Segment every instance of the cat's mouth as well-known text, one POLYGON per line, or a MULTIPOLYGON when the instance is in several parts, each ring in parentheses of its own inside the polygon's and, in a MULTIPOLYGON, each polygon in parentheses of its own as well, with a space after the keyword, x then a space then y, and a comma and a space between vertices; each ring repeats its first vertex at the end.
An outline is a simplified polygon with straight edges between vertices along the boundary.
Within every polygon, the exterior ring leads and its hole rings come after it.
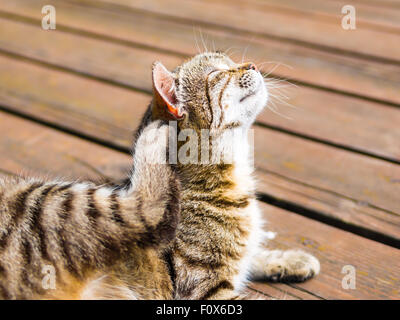
POLYGON ((252 90, 248 93, 245 95, 239 100, 240 102, 241 103, 247 99, 255 95, 259 90, 261 86, 261 83, 259 83, 257 87, 255 88, 257 89, 252 90))
POLYGON ((218 72, 216 71, 220 71, 220 69, 216 69, 212 70, 212 71, 208 73, 207 77, 208 77, 213 73, 218 72))
POLYGON ((254 89, 253 91, 252 91, 244 96, 244 97, 241 98, 240 101, 241 102, 245 101, 246 99, 254 95, 256 92, 254 89))

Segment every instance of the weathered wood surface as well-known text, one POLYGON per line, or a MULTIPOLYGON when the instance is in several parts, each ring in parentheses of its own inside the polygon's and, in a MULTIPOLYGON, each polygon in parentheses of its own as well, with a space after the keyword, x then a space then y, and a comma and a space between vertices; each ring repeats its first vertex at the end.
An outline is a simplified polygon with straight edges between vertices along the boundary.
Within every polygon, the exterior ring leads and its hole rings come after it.
POLYGON ((274 68, 274 64, 265 64, 260 67, 274 76, 293 78, 299 87, 286 90, 294 109, 277 101, 280 113, 293 119, 289 120, 267 110, 259 117, 255 130, 255 158, 261 203, 269 223, 268 228, 279 233, 270 246, 307 248, 320 258, 323 270, 320 276, 308 283, 295 285, 252 283, 249 289, 254 299, 257 294, 276 299, 399 299, 399 254, 400 238, 400 63, 398 59, 399 41, 399 7, 392 1, 359 0, 349 3, 357 6, 358 21, 357 32, 340 32, 340 11, 343 1, 303 1, 249 0, 244 8, 241 1, 205 1, 191 0, 179 3, 175 0, 161 1, 139 1, 117 0, 51 1, 57 7, 57 30, 44 32, 40 27, 41 9, 48 2, 43 0, 14 0, 0 3, 0 110, 0 142, 0 176, 19 174, 62 176, 69 178, 121 178, 130 164, 128 153, 132 133, 150 99, 150 65, 155 60, 161 60, 169 69, 182 62, 184 58, 197 52, 203 41, 209 47, 230 48, 234 59, 251 59, 258 63, 267 59, 290 65, 274 68), (352 264, 357 269, 357 290, 344 290, 341 286, 341 267, 352 264), (279 21, 283 28, 272 28, 274 21, 279 21), (193 20, 200 21, 199 28, 193 28, 193 20), (217 20, 207 13, 225 17, 217 20), (236 13, 239 9, 245 13, 240 18, 236 13))
MULTIPOLYGON (((397 195, 400 190, 400 185, 396 180, 400 173, 400 167, 391 163, 342 150, 282 133, 260 126, 255 127, 256 163, 264 183, 259 190, 277 198, 282 198, 282 190, 278 190, 271 182, 273 178, 281 186, 286 185, 285 198, 331 217, 335 217, 346 223, 389 236, 393 241, 400 241, 400 201, 397 195), (316 198, 320 201, 309 201, 317 194, 325 194, 316 198), (297 197, 300 189, 305 197, 297 197)), ((45 68, 9 58, 0 56, 0 66, 1 74, 6 75, 13 73, 13 77, 1 77, 0 104, 14 111, 52 123, 81 134, 85 134, 91 138, 126 150, 130 149, 131 132, 137 125, 150 99, 148 95, 110 86, 91 79, 86 79, 60 71, 45 68)), ((142 67, 136 71, 144 77, 147 68, 142 67)))
POLYGON ((249 31, 269 37, 276 37, 281 41, 300 42, 304 45, 318 46, 333 50, 347 50, 353 53, 385 58, 399 62, 400 47, 393 45, 400 40, 400 34, 392 34, 378 28, 368 28, 359 24, 356 29, 349 32, 341 27, 341 8, 344 4, 338 6, 336 13, 336 19, 328 19, 317 11, 313 13, 313 18, 298 11, 278 10, 271 10, 271 6, 260 1, 220 0, 187 0, 182 3, 178 0, 161 0, 151 1, 141 0, 137 1, 125 0, 103 0, 99 1, 85 0, 78 2, 98 6, 102 3, 110 5, 109 6, 118 4, 124 7, 152 12, 170 16, 176 19, 181 18, 196 22, 201 22, 231 29, 240 32, 249 31))
POLYGON ((306 249, 320 259, 322 271, 320 275, 313 280, 300 284, 289 285, 318 297, 326 299, 400 299, 400 292, 399 288, 400 282, 400 266, 398 262, 400 257, 400 251, 355 235, 300 216, 268 205, 262 205, 265 217, 269 222, 270 229, 278 233, 277 238, 271 242, 270 246, 284 249, 295 248, 306 249), (355 267, 357 274, 356 290, 343 290, 342 285, 343 274, 341 272, 344 265, 351 265, 355 267), (375 255, 379 252, 379 258, 375 255), (390 256, 393 252, 394 256, 390 256))
MULTIPOLYGON (((268 248, 302 248, 314 253, 321 260, 323 273, 316 278, 306 283, 293 285, 256 283, 249 286, 270 297, 281 299, 298 299, 311 298, 326 299, 339 298, 344 299, 367 298, 377 299, 382 298, 399 298, 399 292, 395 290, 400 284, 399 274, 400 268, 397 264, 388 269, 388 265, 400 259, 400 252, 393 248, 354 235, 295 214, 260 203, 268 223, 266 229, 278 232, 278 236, 269 244, 268 248), (356 268, 358 277, 356 290, 349 291, 341 288, 342 275, 341 268, 349 263, 356 268)), ((68 179, 99 179, 109 176, 120 178, 124 177, 131 162, 127 155, 35 123, 0 112, 0 169, 19 174, 23 172, 30 175, 58 177, 68 175, 68 179)))
POLYGON ((378 0, 372 5, 366 1, 342 0, 327 1, 309 0, 298 1, 284 0, 254 0, 246 2, 253 4, 254 3, 265 7, 272 11, 279 10, 281 11, 298 15, 307 16, 310 18, 316 18, 316 12, 318 15, 319 19, 329 19, 336 22, 342 18, 341 10, 344 5, 352 5, 356 8, 357 24, 367 28, 380 28, 384 31, 398 33, 400 25, 400 3, 397 2, 397 10, 393 7, 396 3, 390 0, 387 2, 378 0), (390 3, 392 6, 386 6, 390 3))
MULTIPOLYGON (((333 143, 363 151, 400 162, 400 144, 395 142, 400 141, 400 114, 395 108, 381 105, 380 104, 302 86, 290 88, 283 93, 292 98, 285 105, 272 97, 273 102, 279 106, 279 110, 286 118, 267 110, 257 119, 262 123, 333 143)), ((113 82, 120 85, 147 92, 151 91, 150 66, 153 61, 159 60, 172 69, 184 59, 170 54, 156 52, 149 49, 131 48, 125 46, 63 32, 44 32, 35 26, 0 18, 0 48, 8 52, 30 58, 72 71, 113 82), (46 43, 52 43, 51 47, 46 43)), ((274 93, 279 97, 279 93, 276 89, 274 93)))
MULTIPOLYGON (((202 37, 199 30, 194 27, 192 22, 183 23, 167 18, 162 15, 155 16, 151 14, 118 8, 111 6, 104 9, 52 0, 58 9, 57 18, 59 30, 68 30, 83 35, 88 32, 91 37, 104 38, 108 41, 113 41, 128 46, 151 47, 154 51, 171 52, 181 55, 191 55, 197 52, 196 41, 199 47, 203 48, 201 36, 208 47, 212 48, 214 43, 218 49, 230 49, 239 51, 236 55, 240 60, 243 52, 247 49, 246 57, 254 60, 258 63, 268 61, 280 62, 290 67, 282 66, 274 70, 274 76, 287 77, 316 86, 346 92, 384 101, 396 105, 400 105, 400 65, 362 59, 352 54, 346 55, 281 41, 255 35, 241 35, 237 32, 215 29, 206 24, 201 26, 202 37)), ((10 18, 10 13, 27 18, 36 25, 40 25, 40 17, 38 13, 44 4, 47 4, 45 0, 16 0, 0 4, 0 11, 10 18)), ((272 70, 273 66, 266 64, 263 69, 272 70)), ((398 47, 395 42, 391 42, 393 47, 398 47)))

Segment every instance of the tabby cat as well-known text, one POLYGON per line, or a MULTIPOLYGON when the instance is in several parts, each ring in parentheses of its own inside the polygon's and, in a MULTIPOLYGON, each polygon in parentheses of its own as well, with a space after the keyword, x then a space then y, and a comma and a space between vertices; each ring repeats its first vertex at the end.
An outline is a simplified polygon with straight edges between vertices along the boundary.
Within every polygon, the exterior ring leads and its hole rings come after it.
MULTIPOLYGON (((40 268, 45 262, 57 266, 57 274, 61 274, 58 288, 49 297, 62 298, 107 299, 111 298, 132 299, 241 299, 241 291, 249 279, 254 278, 287 281, 303 281, 319 273, 320 265, 316 258, 300 250, 261 250, 264 237, 260 212, 255 197, 255 182, 252 176, 248 130, 267 102, 268 93, 262 76, 253 63, 237 64, 221 52, 208 52, 195 56, 170 73, 160 62, 153 65, 153 99, 137 131, 134 158, 142 158, 141 138, 149 128, 156 125, 165 128, 168 121, 173 121, 167 131, 171 139, 172 126, 176 125, 178 135, 186 130, 195 131, 201 138, 201 131, 206 130, 210 137, 207 144, 209 162, 183 161, 179 158, 173 168, 160 164, 152 171, 139 160, 129 183, 117 191, 85 184, 44 184, 40 182, 25 182, 3 185, 0 190, 1 197, 0 274, 0 294, 6 298, 36 297, 42 292, 38 283, 40 268), (236 148, 228 162, 224 156, 234 143, 236 148), (176 172, 181 188, 178 200, 176 172), (239 132, 232 143, 230 132, 239 132), (180 222, 175 216, 180 206, 180 222)), ((159 157, 168 147, 153 142, 151 150, 159 150, 159 157)), ((147 160, 160 161, 154 153, 147 160)), ((178 148, 185 144, 178 138, 178 148)), ((203 140, 196 145, 204 147, 203 140)), ((170 147, 168 155, 175 154, 170 147)))
POLYGON ((142 131, 137 141, 134 159, 134 167, 130 179, 130 187, 126 190, 90 183, 72 183, 52 181, 30 180, 15 178, 0 181, 0 299, 103 299, 138 298, 130 294, 134 288, 158 286, 158 292, 144 293, 140 298, 171 298, 172 287, 170 281, 163 275, 168 273, 167 266, 158 257, 161 248, 167 245, 174 237, 179 217, 179 181, 170 166, 161 164, 167 146, 168 126, 155 121, 142 131), (49 267, 54 269, 55 286, 49 288, 46 278, 49 267), (141 270, 137 275, 135 269, 141 270))
MULTIPOLYGON (((255 195, 255 181, 252 176, 253 169, 250 160, 250 148, 248 140, 248 130, 267 102, 268 92, 262 75, 252 63, 236 64, 226 55, 220 52, 205 52, 194 57, 170 72, 158 61, 153 66, 153 101, 145 114, 138 132, 155 120, 176 121, 178 133, 192 129, 200 138, 202 130, 206 130, 211 138, 207 146, 209 153, 209 163, 177 160, 176 168, 181 182, 181 220, 178 225, 175 239, 162 256, 169 265, 169 275, 173 288, 173 299, 241 299, 241 290, 249 279, 254 278, 279 281, 303 281, 319 273, 320 268, 319 261, 311 255, 299 250, 290 250, 286 251, 261 249, 265 234, 262 229, 263 224, 255 195), (230 161, 224 161, 225 150, 232 150, 232 145, 236 146, 230 161), (231 139, 233 129, 240 134, 234 135, 235 141, 231 139)), ((178 147, 182 147, 185 141, 178 141, 178 147)), ((197 146, 204 146, 199 139, 197 146)))

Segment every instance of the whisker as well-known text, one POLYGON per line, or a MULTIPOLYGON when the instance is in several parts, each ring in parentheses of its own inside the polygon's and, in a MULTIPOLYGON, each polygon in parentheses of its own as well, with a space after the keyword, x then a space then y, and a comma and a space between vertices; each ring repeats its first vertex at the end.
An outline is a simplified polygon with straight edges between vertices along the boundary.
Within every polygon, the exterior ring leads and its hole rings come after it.
POLYGON ((268 84, 275 85, 278 87, 278 83, 281 87, 289 86, 292 87, 299 88, 299 86, 291 82, 290 81, 289 79, 281 78, 270 77, 270 75, 267 79, 265 76, 266 75, 262 73, 262 75, 264 78, 264 82, 268 84), (283 83, 285 85, 280 85, 283 83))
POLYGON ((290 69, 294 69, 294 67, 289 65, 282 62, 276 61, 266 61, 264 62, 263 62, 259 64, 258 65, 259 69, 261 69, 261 65, 262 66, 266 64, 277 64, 278 66, 282 66, 286 67, 290 69))
POLYGON ((271 103, 278 102, 281 104, 285 105, 297 110, 302 108, 300 108, 288 102, 288 100, 290 100, 289 94, 284 90, 287 90, 292 89, 294 86, 297 90, 298 86, 294 84, 293 84, 288 81, 282 79, 268 78, 263 80, 268 90, 269 94, 271 103))
POLYGON ((197 49, 197 53, 201 53, 201 50, 199 45, 198 42, 196 34, 195 26, 193 26, 193 31, 194 35, 195 43, 197 49))
POLYGON ((239 48, 235 50, 231 50, 233 51, 228 55, 229 58, 233 58, 231 57, 235 55, 241 50, 239 48))
POLYGON ((234 46, 232 46, 230 47, 224 51, 224 54, 228 56, 229 57, 230 57, 240 49, 241 48, 234 46), (228 52, 231 50, 233 51, 232 52, 228 52), (231 49, 236 49, 234 50, 231 49))
POLYGON ((273 112, 274 113, 288 120, 292 120, 294 119, 281 113, 277 111, 277 108, 275 104, 271 99, 269 102, 270 103, 273 105, 271 107, 267 102, 267 108, 273 112))
POLYGON ((200 33, 201 40, 204 48, 204 52, 207 52, 205 53, 209 52, 203 37, 203 33, 202 33, 201 29, 199 29, 200 33))
POLYGON ((243 64, 245 56, 250 45, 250 43, 245 49, 242 55, 241 63, 243 64))
POLYGON ((290 103, 286 101, 275 95, 270 95, 270 97, 277 100, 282 104, 297 110, 301 109, 301 108, 290 103))
MULTIPOLYGON (((272 92, 277 92, 279 95, 280 96, 288 100, 291 98, 287 95, 281 92, 275 88, 275 90, 273 87, 271 91, 273 91, 269 93, 272 94, 272 92)), ((270 89, 269 87, 268 89, 270 89)))
POLYGON ((267 77, 277 69, 280 65, 278 64, 274 66, 265 76, 266 77, 267 77))

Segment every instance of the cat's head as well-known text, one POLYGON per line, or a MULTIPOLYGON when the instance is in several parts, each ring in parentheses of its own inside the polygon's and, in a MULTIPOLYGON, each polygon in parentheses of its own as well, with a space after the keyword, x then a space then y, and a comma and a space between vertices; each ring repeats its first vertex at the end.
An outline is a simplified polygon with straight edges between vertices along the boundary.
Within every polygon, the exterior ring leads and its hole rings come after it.
POLYGON ((225 54, 218 52, 207 52, 195 56, 171 72, 166 69, 160 62, 153 63, 153 83, 154 97, 152 107, 153 119, 172 120, 178 120, 179 129, 189 128, 197 130, 202 129, 210 129, 210 132, 217 132, 224 129, 239 127, 248 128, 254 121, 256 117, 267 103, 268 93, 262 76, 253 63, 236 64, 225 54))

